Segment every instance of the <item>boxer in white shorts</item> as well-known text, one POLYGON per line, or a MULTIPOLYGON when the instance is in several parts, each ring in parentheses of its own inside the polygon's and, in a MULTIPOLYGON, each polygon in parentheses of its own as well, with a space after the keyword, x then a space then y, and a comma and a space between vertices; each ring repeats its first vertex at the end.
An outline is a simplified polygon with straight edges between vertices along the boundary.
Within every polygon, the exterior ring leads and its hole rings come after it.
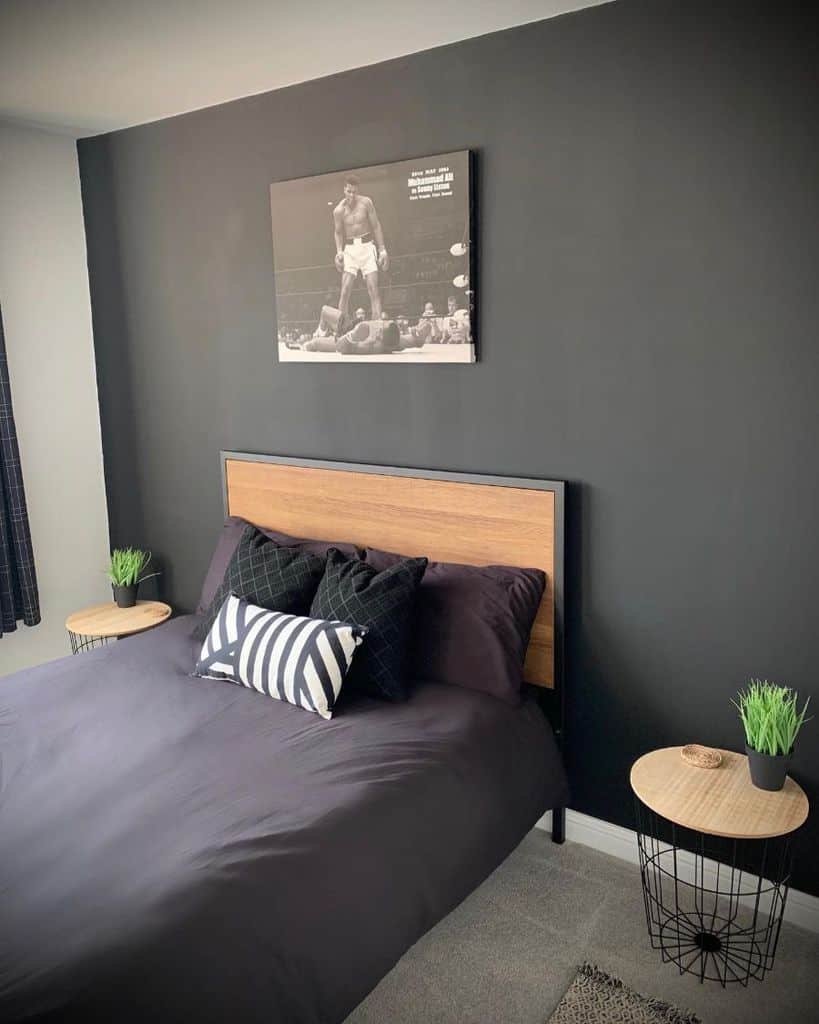
POLYGON ((334 235, 336 248, 335 267, 342 275, 339 308, 344 321, 349 317, 349 301, 353 285, 360 272, 364 279, 371 303, 371 316, 373 320, 381 318, 382 310, 378 279, 378 270, 387 271, 389 264, 389 257, 385 246, 382 228, 372 200, 358 193, 359 181, 356 175, 346 175, 344 183, 344 199, 333 209, 334 235))

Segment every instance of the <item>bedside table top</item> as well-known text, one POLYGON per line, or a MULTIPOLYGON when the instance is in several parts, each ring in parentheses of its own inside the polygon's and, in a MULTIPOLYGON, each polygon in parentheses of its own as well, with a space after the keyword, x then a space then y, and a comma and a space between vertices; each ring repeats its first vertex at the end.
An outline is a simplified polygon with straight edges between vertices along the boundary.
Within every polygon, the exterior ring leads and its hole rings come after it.
POLYGON ((809 807, 808 799, 800 786, 788 776, 781 792, 769 792, 757 788, 751 783, 746 756, 732 751, 721 750, 723 763, 716 769, 699 768, 685 762, 681 756, 681 746, 653 750, 640 758, 632 766, 630 780, 633 791, 647 807, 676 824, 702 833, 738 839, 762 839, 786 834, 799 828, 807 818, 809 807))
POLYGON ((70 632, 87 636, 102 637, 122 636, 140 632, 157 625, 166 620, 171 614, 171 607, 163 602, 153 601, 137 601, 136 605, 130 608, 120 608, 113 602, 97 605, 72 613, 66 620, 65 626, 70 632))

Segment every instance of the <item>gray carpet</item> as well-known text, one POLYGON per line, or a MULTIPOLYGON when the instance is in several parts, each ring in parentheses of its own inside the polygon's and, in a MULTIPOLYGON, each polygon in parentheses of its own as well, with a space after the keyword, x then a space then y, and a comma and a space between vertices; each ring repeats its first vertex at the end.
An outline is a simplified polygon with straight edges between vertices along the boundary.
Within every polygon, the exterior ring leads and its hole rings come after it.
POLYGON ((414 946, 348 1019, 346 1024, 545 1024, 583 961, 591 961, 643 995, 671 1002, 700 1016, 704 1024, 806 1024, 819 1021, 819 935, 783 924, 776 964, 764 981, 723 989, 715 983, 701 985, 692 975, 680 976, 674 964, 663 964, 648 942, 638 868, 571 842, 556 847, 545 832, 532 832, 506 862, 472 896, 414 946))

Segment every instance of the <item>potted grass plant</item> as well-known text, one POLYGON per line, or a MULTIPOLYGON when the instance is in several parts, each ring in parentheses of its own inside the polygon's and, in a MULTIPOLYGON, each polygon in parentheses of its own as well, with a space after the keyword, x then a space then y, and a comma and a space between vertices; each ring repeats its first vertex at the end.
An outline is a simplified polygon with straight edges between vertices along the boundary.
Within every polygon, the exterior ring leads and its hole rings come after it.
POLYGON ((129 547, 114 549, 111 554, 111 560, 108 572, 112 585, 114 599, 118 607, 124 608, 133 607, 136 603, 137 590, 140 583, 149 578, 158 575, 158 573, 145 573, 151 559, 151 552, 129 547))
POLYGON ((798 694, 789 688, 760 680, 751 680, 746 689, 739 692, 737 701, 732 701, 739 711, 746 737, 746 751, 752 783, 758 788, 776 792, 783 788, 793 752, 795 741, 803 724, 808 720, 805 716, 809 702, 808 697, 800 713, 798 706, 798 694))

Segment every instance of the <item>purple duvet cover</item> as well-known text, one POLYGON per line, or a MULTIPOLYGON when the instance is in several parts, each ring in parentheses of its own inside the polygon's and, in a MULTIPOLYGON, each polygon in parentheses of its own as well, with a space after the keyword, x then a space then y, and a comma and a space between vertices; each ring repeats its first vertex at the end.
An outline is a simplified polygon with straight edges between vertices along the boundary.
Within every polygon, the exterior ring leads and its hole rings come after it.
POLYGON ((456 905, 504 859, 546 809, 566 801, 566 781, 551 731, 533 702, 514 708, 492 697, 455 687, 427 684, 416 688, 408 704, 392 705, 363 698, 342 702, 332 722, 227 682, 191 678, 194 618, 185 617, 103 649, 0 678, 0 1021, 32 1021, 341 1022, 414 941, 456 905))

